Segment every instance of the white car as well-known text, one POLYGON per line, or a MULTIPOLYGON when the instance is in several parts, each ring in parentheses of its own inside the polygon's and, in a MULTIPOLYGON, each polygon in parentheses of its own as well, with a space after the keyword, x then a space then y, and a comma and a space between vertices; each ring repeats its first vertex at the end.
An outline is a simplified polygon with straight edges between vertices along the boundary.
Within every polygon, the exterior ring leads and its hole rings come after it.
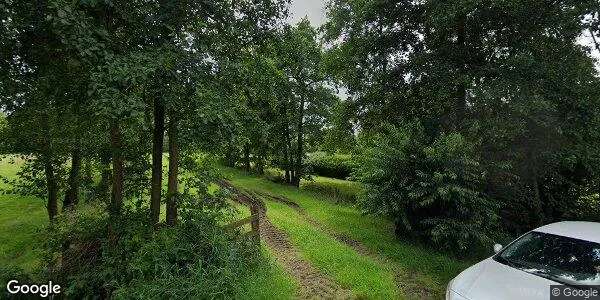
POLYGON ((449 283, 446 294, 446 300, 550 300, 550 285, 574 286, 587 285, 600 285, 600 223, 586 222, 560 222, 541 227, 525 234, 504 248, 498 244, 494 246, 495 255, 465 270, 449 283))

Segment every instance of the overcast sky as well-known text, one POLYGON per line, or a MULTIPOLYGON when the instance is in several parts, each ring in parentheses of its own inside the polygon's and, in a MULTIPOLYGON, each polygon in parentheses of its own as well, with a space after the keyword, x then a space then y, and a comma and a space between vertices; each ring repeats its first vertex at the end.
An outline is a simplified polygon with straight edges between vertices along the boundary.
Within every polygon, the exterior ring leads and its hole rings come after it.
POLYGON ((325 12, 324 8, 325 4, 325 0, 292 0, 290 11, 290 23, 294 24, 296 23, 306 16, 307 16, 313 26, 319 26, 323 24, 325 20, 325 12))
MULTIPOLYGON (((311 22, 312 26, 318 26, 322 25, 325 21, 325 4, 326 0, 292 0, 290 10, 289 23, 294 24, 296 23, 306 16, 311 22)), ((591 37, 583 35, 579 40, 580 43, 591 47, 591 37)), ((600 60, 600 53, 597 51, 592 51, 592 55, 600 60)), ((600 71, 600 62, 597 62, 597 66, 600 71)))

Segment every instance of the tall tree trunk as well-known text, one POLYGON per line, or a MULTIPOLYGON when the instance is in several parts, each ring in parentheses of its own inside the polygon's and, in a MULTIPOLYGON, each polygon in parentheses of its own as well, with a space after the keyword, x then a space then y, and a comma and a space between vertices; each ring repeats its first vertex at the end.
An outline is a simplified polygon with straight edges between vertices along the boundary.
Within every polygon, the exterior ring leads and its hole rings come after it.
POLYGON ((529 177, 530 188, 533 193, 532 206, 532 212, 531 210, 533 224, 532 225, 537 227, 543 225, 545 219, 544 214, 543 204, 540 191, 540 186, 538 180, 539 174, 539 170, 538 168, 539 164, 537 155, 534 147, 530 146, 527 152, 528 172, 527 176, 529 177))
POLYGON ((57 185, 53 166, 50 158, 45 158, 45 164, 44 162, 47 190, 48 195, 47 206, 47 210, 50 221, 54 221, 58 211, 58 204, 57 206, 58 198, 58 189, 57 185))
POLYGON ((291 168, 292 164, 291 151, 291 144, 289 140, 289 136, 286 136, 285 154, 284 152, 285 160, 284 164, 285 166, 285 183, 287 184, 291 184, 292 176, 291 172, 292 172, 291 168))
POLYGON ((249 143, 245 143, 244 148, 244 167, 246 172, 250 172, 251 171, 250 154, 250 147, 249 143))
POLYGON ((83 181, 84 179, 84 184, 89 185, 91 185, 93 181, 92 160, 90 157, 86 157, 84 161, 84 176, 83 181))
POLYGON ((47 113, 42 116, 42 126, 44 133, 42 149, 42 155, 44 162, 44 169, 46 180, 46 185, 48 197, 47 202, 47 210, 50 221, 52 224, 58 212, 58 187, 54 167, 52 160, 53 155, 52 151, 49 115, 47 113))
POLYGON ((154 101, 154 122, 153 141, 152 164, 151 192, 150 207, 150 219, 153 226, 159 222, 162 185, 162 157, 164 142, 164 128, 165 108, 160 98, 156 97, 154 101))
MULTIPOLYGON (((53 154, 52 151, 50 125, 48 111, 42 115, 42 126, 44 134, 42 148, 42 158, 44 161, 44 169, 46 180, 47 196, 48 194, 47 205, 47 210, 50 222, 53 223, 58 211, 57 205, 58 189, 54 167, 52 161, 53 154)), ((35 21, 34 27, 36 40, 34 41, 39 45, 44 45, 46 42, 46 37, 45 32, 42 28, 45 17, 46 1, 40 0, 36 0, 35 21)))
POLYGON ((112 161, 113 167, 112 182, 111 205, 111 212, 114 216, 120 214, 123 203, 124 175, 124 164, 122 144, 122 136, 120 128, 117 121, 113 121, 110 130, 110 135, 112 154, 112 161))
POLYGON ((543 205, 541 197, 540 188, 538 180, 538 176, 537 171, 534 170, 532 177, 532 187, 534 194, 533 205, 533 209, 535 226, 543 226, 545 219, 543 205))
POLYGON ((592 41, 595 47, 600 54, 600 42, 596 37, 593 30, 590 27, 589 29, 590 35, 592 39, 592 41))
POLYGON ((293 162, 291 150, 291 141, 289 129, 289 125, 286 121, 285 136, 285 154, 284 152, 285 158, 285 183, 287 184, 291 184, 292 180, 292 168, 293 162))
MULTIPOLYGON (((286 184, 289 184, 291 181, 291 176, 290 171, 288 167, 286 167, 285 171, 284 180, 286 184)), ((287 164, 287 159, 286 161, 287 164)), ((287 158, 287 156, 285 157, 287 158)))
POLYGON ((63 202, 63 211, 70 209, 77 205, 79 201, 80 170, 81 166, 81 156, 80 150, 78 147, 72 150, 71 157, 71 167, 68 180, 68 189, 65 195, 63 202))
POLYGON ((177 221, 177 211, 178 205, 177 201, 178 193, 178 178, 179 156, 179 149, 177 139, 177 121, 172 113, 169 123, 169 128, 168 132, 169 136, 169 166, 168 183, 167 206, 167 212, 166 221, 168 225, 174 225, 177 221))
POLYGON ((292 184, 298 188, 300 184, 300 179, 303 174, 303 156, 304 152, 303 145, 303 132, 304 128, 303 127, 305 104, 304 96, 302 96, 299 109, 298 126, 297 145, 297 149, 295 163, 293 180, 292 184))
POLYGON ((99 182, 96 188, 96 193, 98 198, 103 200, 109 203, 108 198, 109 200, 109 188, 111 176, 111 167, 110 169, 111 159, 112 155, 110 149, 103 149, 100 155, 101 173, 101 177, 99 182))
MULTIPOLYGON (((264 164, 265 156, 263 151, 262 150, 258 150, 261 152, 257 155, 256 170, 256 171, 259 175, 263 175, 264 173, 264 164)), ((258 148, 261 149, 263 148, 258 148)))

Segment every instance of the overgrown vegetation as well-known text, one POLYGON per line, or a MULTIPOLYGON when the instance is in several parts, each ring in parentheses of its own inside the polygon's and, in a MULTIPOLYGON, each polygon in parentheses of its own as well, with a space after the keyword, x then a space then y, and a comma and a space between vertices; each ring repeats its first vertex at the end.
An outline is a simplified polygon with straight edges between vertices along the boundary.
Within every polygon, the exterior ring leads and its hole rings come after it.
POLYGON ((340 0, 330 2, 327 22, 324 26, 326 40, 331 43, 328 63, 334 74, 347 88, 349 107, 355 106, 355 120, 361 126, 362 154, 358 154, 360 173, 357 177, 366 182, 368 191, 363 202, 367 210, 394 216, 398 232, 420 237, 433 244, 458 251, 468 246, 491 242, 497 232, 514 236, 543 224, 567 219, 590 220, 589 214, 576 213, 576 207, 592 207, 600 180, 598 132, 600 117, 600 80, 597 57, 591 54, 597 49, 597 41, 582 47, 579 40, 583 33, 590 40, 598 41, 598 1, 517 2, 455 1, 388 2, 340 0))
MULTIPOLYGON (((71 297, 91 295, 106 295, 145 298, 168 297, 195 298, 254 298, 277 297, 283 299, 291 298, 295 292, 295 283, 272 260, 268 251, 258 251, 256 245, 232 231, 224 232, 221 226, 233 218, 239 219, 247 216, 250 212, 237 212, 230 209, 215 212, 201 211, 198 205, 190 205, 193 209, 190 215, 184 213, 187 225, 164 229, 158 232, 147 226, 145 210, 133 205, 127 205, 123 218, 117 221, 112 220, 99 202, 84 203, 73 213, 61 215, 52 229, 47 228, 47 218, 42 199, 31 196, 0 195, 0 209, 2 213, 0 235, 5 242, 0 248, 0 284, 6 285, 9 280, 18 280, 25 283, 40 282, 50 279, 63 287, 63 291, 71 297), (125 236, 111 246, 108 228, 116 229, 114 236, 125 236), (144 272, 145 280, 135 279, 144 272), (160 269, 154 269, 156 263, 160 263, 160 269), (62 252, 68 244, 68 251, 62 252), (113 277, 116 273, 124 276, 113 277), (53 268, 46 269, 47 264, 53 268)), ((11 156, 0 160, 0 174, 9 179, 14 178, 25 161, 11 156)), ((202 203, 218 203, 216 199, 202 203)), ((213 195, 217 190, 210 188, 213 195)), ((0 187, 7 186, 0 182, 0 187)))
POLYGON ((119 218, 111 218, 104 209, 95 207, 78 210, 72 214, 65 214, 60 217, 50 232, 48 260, 53 267, 48 277, 63 285, 65 297, 79 298, 100 295, 111 298, 229 298, 234 295, 242 273, 252 268, 252 262, 256 263, 258 251, 250 239, 224 231, 211 211, 204 211, 197 205, 186 204, 182 207, 180 220, 176 226, 163 229, 157 232, 148 224, 145 210, 133 209, 125 209, 119 218))
MULTIPOLYGON (((271 178, 270 189, 296 196, 315 218, 360 240, 410 270, 421 265, 443 283, 462 265, 445 256, 426 256, 430 261, 411 258, 424 252, 406 241, 453 253, 476 253, 501 238, 515 236, 540 225, 568 219, 598 221, 600 174, 600 0, 516 1, 432 1, 328 0, 326 22, 318 29, 305 18, 293 25, 287 23, 289 1, 99 0, 0 0, 0 153, 9 154, 19 168, 0 163, 1 217, 3 225, 0 263, 14 259, 16 264, 0 271, 11 276, 56 280, 65 285, 68 297, 106 297, 229 298, 239 294, 243 284, 236 275, 252 269, 274 276, 273 284, 281 288, 281 297, 290 296, 293 285, 269 262, 256 267, 253 252, 270 253, 246 247, 245 240, 220 228, 232 203, 215 187, 219 176, 209 163, 214 160, 271 178), (398 240, 380 233, 392 220, 398 240), (41 223, 37 200, 42 198, 48 223, 41 223), (335 201, 316 201, 308 195, 331 199, 335 201), (360 216, 355 204, 368 215, 360 216)), ((400 295, 390 286, 388 270, 333 242, 309 224, 271 203, 274 222, 287 231, 305 255, 340 282, 356 289, 358 296, 387 297, 400 295), (331 258, 357 261, 378 276, 379 292, 369 293, 367 272, 354 269, 351 278, 343 277, 344 266, 331 258)), ((262 289, 247 297, 266 295, 262 289)))
POLYGON ((336 202, 353 205, 357 203, 359 196, 363 193, 364 187, 362 183, 323 177, 313 176, 308 180, 306 180, 301 183, 301 190, 312 192, 333 200, 336 202))
POLYGON ((354 165, 351 155, 337 154, 330 154, 323 152, 317 152, 308 154, 306 162, 306 167, 311 174, 340 179, 347 179, 352 173, 354 165))
POLYGON ((485 174, 478 162, 478 158, 474 152, 474 145, 470 145, 460 134, 443 135, 432 141, 427 141, 423 128, 416 125, 400 128, 388 127, 387 132, 375 135, 362 146, 361 160, 356 174, 361 181, 367 183, 367 191, 362 203, 370 212, 388 214, 395 222, 397 235, 403 237, 414 237, 426 242, 431 242, 441 249, 460 252, 474 247, 491 244, 498 227, 498 206, 489 195, 483 193, 485 174))

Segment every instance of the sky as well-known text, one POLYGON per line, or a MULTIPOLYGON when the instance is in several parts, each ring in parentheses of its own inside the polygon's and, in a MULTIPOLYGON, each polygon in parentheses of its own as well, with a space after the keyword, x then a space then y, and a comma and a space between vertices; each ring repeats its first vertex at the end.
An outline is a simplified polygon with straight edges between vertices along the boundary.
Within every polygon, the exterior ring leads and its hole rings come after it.
POLYGON ((313 26, 319 26, 323 24, 325 20, 325 0, 292 0, 290 11, 290 15, 289 22, 293 24, 297 23, 299 21, 306 16, 307 16, 313 26))
MULTIPOLYGON (((294 24, 296 23, 306 16, 311 22, 312 26, 318 26, 322 25, 325 21, 325 4, 326 0, 292 0, 290 8, 290 15, 288 21, 289 23, 294 24)), ((591 46, 591 38, 584 35, 579 39, 579 43, 584 45, 591 46)), ((597 62, 596 66, 600 71, 600 53, 597 51, 592 51, 592 56, 597 57, 597 62)))

